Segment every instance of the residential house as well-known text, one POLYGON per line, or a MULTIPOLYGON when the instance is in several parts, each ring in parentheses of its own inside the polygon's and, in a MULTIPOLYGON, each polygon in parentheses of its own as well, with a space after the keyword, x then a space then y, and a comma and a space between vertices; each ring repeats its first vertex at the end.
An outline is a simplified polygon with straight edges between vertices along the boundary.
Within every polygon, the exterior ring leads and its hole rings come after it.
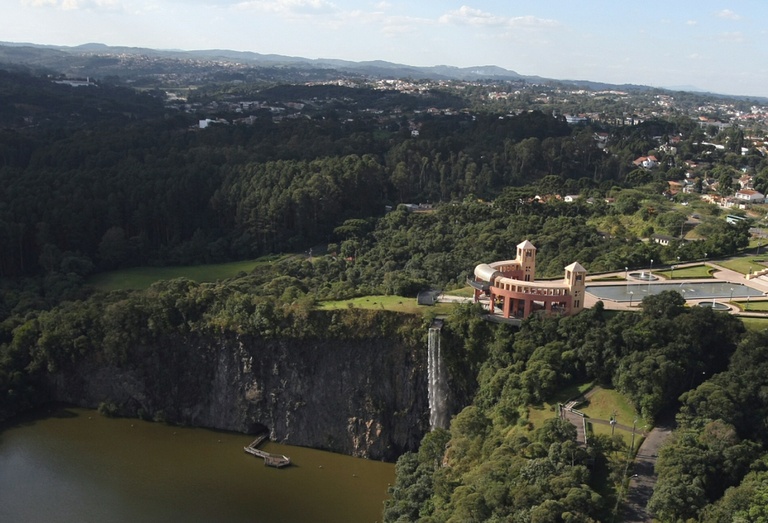
POLYGON ((663 246, 667 246, 679 239, 674 237, 666 235, 658 234, 651 234, 651 240, 655 243, 659 244, 663 246))
POLYGON ((747 174, 744 174, 739 178, 738 182, 740 186, 741 189, 749 189, 753 188, 752 186, 753 180, 752 176, 747 174))
POLYGON ((655 156, 651 155, 652 156, 644 156, 640 157, 633 161, 633 164, 638 167, 642 167, 648 169, 652 169, 658 165, 658 160, 655 156))
POLYGON ((753 189, 741 189, 734 194, 735 198, 742 201, 749 203, 763 203, 765 200, 765 195, 753 189))

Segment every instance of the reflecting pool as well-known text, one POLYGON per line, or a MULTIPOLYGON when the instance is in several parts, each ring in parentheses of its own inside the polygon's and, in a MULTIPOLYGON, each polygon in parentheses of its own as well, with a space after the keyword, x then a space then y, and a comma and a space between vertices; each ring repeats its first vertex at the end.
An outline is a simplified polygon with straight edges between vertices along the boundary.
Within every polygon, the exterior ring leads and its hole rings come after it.
POLYGON ((620 302, 640 302, 646 296, 655 295, 668 290, 674 290, 682 294, 686 300, 742 298, 763 296, 763 292, 741 284, 718 281, 716 282, 670 283, 643 283, 612 285, 587 286, 586 291, 599 299, 620 302))

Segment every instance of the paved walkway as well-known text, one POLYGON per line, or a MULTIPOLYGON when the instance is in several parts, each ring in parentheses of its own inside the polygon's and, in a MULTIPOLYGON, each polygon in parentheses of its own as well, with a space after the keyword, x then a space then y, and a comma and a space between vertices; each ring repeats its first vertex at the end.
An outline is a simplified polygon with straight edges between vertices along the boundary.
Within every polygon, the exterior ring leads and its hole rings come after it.
POLYGON ((571 409, 563 408, 562 414, 565 420, 569 421, 575 427, 577 432, 576 440, 581 446, 586 446, 586 435, 584 429, 584 418, 573 412, 571 409))
POLYGON ((674 421, 666 420, 661 422, 649 432, 637 452, 633 466, 633 474, 629 481, 628 494, 624 504, 621 522, 626 523, 647 523, 653 520, 647 510, 647 506, 652 494, 657 478, 655 471, 655 466, 659 449, 670 435, 674 427, 674 421))

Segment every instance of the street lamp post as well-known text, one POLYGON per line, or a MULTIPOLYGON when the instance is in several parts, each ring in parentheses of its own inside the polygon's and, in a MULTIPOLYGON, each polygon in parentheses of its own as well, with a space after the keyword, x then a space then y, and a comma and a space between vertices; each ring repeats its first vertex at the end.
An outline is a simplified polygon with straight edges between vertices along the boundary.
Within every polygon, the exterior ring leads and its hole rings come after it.
POLYGON ((730 295, 729 302, 732 302, 733 298, 733 293, 734 289, 732 288, 730 288, 730 295))
POLYGON ((633 295, 634 294, 633 291, 629 291, 630 299, 630 301, 629 306, 632 307, 632 303, 633 295))
POLYGON ((625 266, 625 280, 628 281, 628 268, 629 267, 625 266))
POLYGON ((748 295, 747 298, 747 303, 745 309, 745 311, 748 311, 750 302, 750 295, 748 295))
POLYGON ((648 293, 650 296, 650 292, 651 282, 653 278, 652 272, 653 260, 654 259, 650 259, 649 279, 648 280, 648 293))
POLYGON ((632 442, 628 450, 625 468, 625 478, 628 473, 628 469, 632 453, 634 450, 635 434, 635 430, 637 419, 634 419, 633 423, 632 436, 632 442))

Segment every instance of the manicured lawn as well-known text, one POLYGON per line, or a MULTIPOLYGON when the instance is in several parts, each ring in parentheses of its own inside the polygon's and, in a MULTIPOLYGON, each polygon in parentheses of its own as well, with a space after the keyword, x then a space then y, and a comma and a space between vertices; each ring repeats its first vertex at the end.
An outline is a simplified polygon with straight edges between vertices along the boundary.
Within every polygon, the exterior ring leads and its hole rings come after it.
POLYGON ((742 317, 741 319, 744 324, 746 329, 750 331, 756 332, 760 332, 768 328, 768 318, 756 318, 742 317))
POLYGON ((198 282, 212 282, 237 276, 241 272, 249 273, 260 265, 268 264, 280 259, 273 256, 254 260, 217 264, 188 266, 150 267, 139 267, 96 274, 88 279, 87 283, 101 290, 109 291, 116 290, 141 290, 147 288, 157 281, 168 280, 183 277, 198 282))
POLYGON ((655 272, 654 274, 662 276, 667 279, 672 279, 676 280, 681 279, 711 278, 713 277, 711 273, 712 268, 703 264, 676 269, 674 271, 666 270, 655 272))
POLYGON ((454 309, 455 305, 447 303, 439 303, 433 306, 428 306, 418 305, 417 299, 397 296, 371 295, 347 300, 327 301, 320 302, 317 309, 324 310, 345 309, 354 308, 365 309, 386 310, 414 314, 424 314, 428 312, 433 312, 440 315, 448 314, 454 309))
POLYGON ((736 257, 716 262, 720 265, 727 268, 746 275, 750 272, 755 272, 767 268, 766 261, 768 258, 764 253, 760 255, 752 255, 736 257))
POLYGON ((750 312, 768 312, 768 301, 734 301, 730 302, 738 306, 741 310, 745 311, 747 310, 750 312))
POLYGON ((612 275, 614 276, 610 276, 598 277, 588 278, 588 281, 598 282, 611 281, 625 281, 626 279, 625 277, 618 275, 612 275))

